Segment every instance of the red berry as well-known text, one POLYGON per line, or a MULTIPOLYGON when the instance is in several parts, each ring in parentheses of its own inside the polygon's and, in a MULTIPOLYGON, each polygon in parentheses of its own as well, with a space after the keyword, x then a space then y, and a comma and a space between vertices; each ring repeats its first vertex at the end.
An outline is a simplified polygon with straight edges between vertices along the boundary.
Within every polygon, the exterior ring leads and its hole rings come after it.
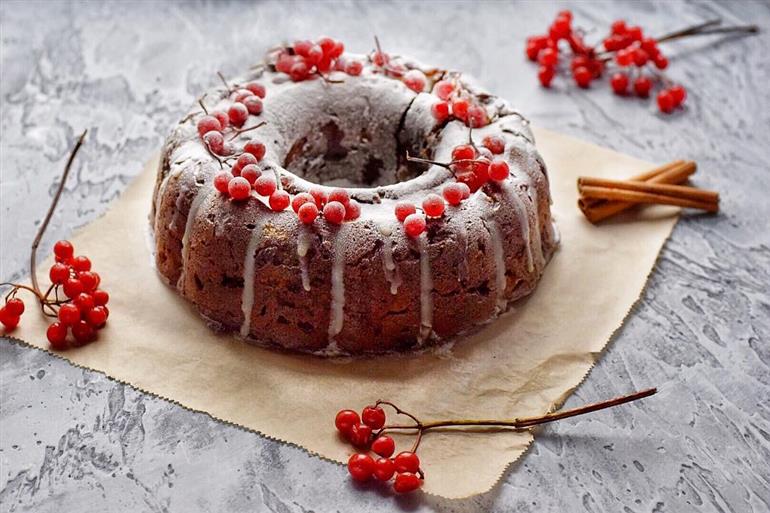
POLYGON ((498 181, 502 181, 506 179, 509 175, 509 167, 507 162, 503 160, 495 160, 490 164, 489 169, 489 177, 493 180, 498 181))
POLYGON ((275 64, 277 71, 285 73, 289 73, 293 65, 296 61, 296 57, 286 52, 281 52, 278 57, 275 64))
POLYGON ((372 431, 371 427, 365 424, 354 424, 350 429, 347 435, 350 442, 357 447, 364 448, 369 446, 372 431))
POLYGON ((261 84, 254 82, 252 82, 245 85, 244 87, 260 98, 264 98, 266 95, 266 88, 261 84))
POLYGON ((98 306, 103 306, 107 304, 109 300, 109 294, 105 291, 100 289, 96 289, 92 294, 94 299, 95 304, 98 306))
POLYGON ((582 88, 586 88, 589 87, 593 76, 590 70, 586 67, 580 66, 575 69, 573 73, 573 77, 577 85, 582 88))
POLYGON ((680 106, 685 101, 686 97, 686 90, 683 86, 679 85, 673 85, 669 90, 674 100, 675 106, 680 106))
POLYGON ((252 139, 245 144, 244 148, 244 152, 252 155, 258 160, 256 161, 261 161, 265 154, 266 148, 264 144, 254 139, 252 139))
POLYGON ((319 210, 315 203, 308 202, 301 205, 297 211, 298 216, 301 222, 305 224, 310 224, 314 222, 318 215, 319 210))
POLYGON ((427 216, 432 217, 439 217, 443 215, 445 208, 445 203, 442 197, 434 193, 429 193, 425 198, 422 203, 423 210, 427 216))
POLYGON ((415 213, 408 215, 404 221, 404 229, 407 234, 411 237, 417 237, 425 231, 427 225, 426 220, 424 216, 420 214, 415 213))
POLYGON ((240 177, 233 177, 228 184, 228 193, 233 200, 240 201, 247 199, 250 195, 251 191, 251 185, 246 178, 238 176, 240 177))
POLYGON ((225 155, 225 143, 223 135, 220 132, 212 131, 207 133, 203 136, 203 140, 206 145, 214 154, 219 155, 225 155))
POLYGON ((550 48, 546 48, 540 52, 538 60, 540 64, 547 67, 551 67, 555 66, 558 62, 558 53, 556 49, 550 48))
POLYGON ((345 221, 351 221, 356 219, 360 217, 361 209, 360 205, 356 200, 352 200, 347 204, 345 210, 346 210, 345 221))
POLYGON ((334 224, 341 224, 346 216, 345 207, 341 202, 337 201, 329 201, 323 208, 323 215, 327 222, 334 224))
POLYGON ((385 458, 389 458, 393 454, 395 450, 395 442, 390 436, 386 435, 381 435, 372 442, 371 446, 371 450, 377 454, 385 458))
POLYGON ((408 493, 416 490, 420 488, 422 481, 416 474, 409 472, 403 472, 398 474, 397 473, 394 483, 394 490, 398 493, 408 493))
POLYGON ((626 24, 624 20, 618 20, 614 22, 613 22, 611 26, 611 30, 612 34, 622 35, 625 34, 627 29, 626 24))
POLYGON ((275 190, 270 196, 268 201, 270 206, 272 210, 277 212, 285 210, 289 206, 290 202, 290 197, 288 193, 284 190, 275 190))
POLYGON ((673 111, 675 107, 675 101, 674 97, 669 90, 663 89, 658 93, 657 98, 657 103, 660 111, 665 113, 669 113, 673 111))
POLYGON ((84 287, 82 283, 79 279, 73 278, 69 278, 64 282, 63 289, 64 292, 67 297, 72 298, 76 297, 79 294, 84 291, 84 287))
POLYGON ((634 60, 634 53, 632 49, 620 49, 616 54, 615 59, 618 65, 622 67, 630 66, 634 60))
POLYGON ((631 26, 627 28, 626 33, 631 40, 636 41, 641 41, 643 37, 643 32, 640 26, 631 26))
POLYGON ((93 327, 87 322, 83 320, 80 320, 71 327, 73 335, 77 343, 84 344, 93 341, 95 337, 95 331, 93 327))
POLYGON ((246 106, 248 113, 252 115, 258 115, 262 113, 263 109, 263 105, 262 101, 258 96, 254 95, 250 95, 242 101, 242 104, 246 106))
POLYGON ((25 309, 25 305, 22 299, 14 297, 8 300, 5 306, 6 311, 13 316, 21 316, 25 309))
POLYGON ((308 202, 314 203, 315 201, 312 195, 308 193, 304 192, 302 193, 296 194, 291 203, 293 211, 298 212, 300 207, 304 204, 308 202))
MULTIPOLYGON (((100 277, 96 272, 86 271, 77 273, 78 279, 81 283, 83 288, 83 291, 90 292, 96 289, 100 282, 100 277)), ((66 282, 65 284, 65 294, 66 292, 66 282)))
POLYGON ((250 185, 253 185, 256 181, 262 174, 261 169, 257 165, 253 164, 249 164, 243 168, 241 172, 241 176, 248 181, 250 185))
POLYGON ((239 103, 243 103, 244 100, 249 97, 253 95, 250 90, 244 89, 237 89, 239 90, 235 91, 234 101, 239 103))
POLYGON ((345 433, 349 432, 350 428, 354 425, 360 423, 360 418, 357 412, 353 410, 345 409, 347 410, 340 410, 337 414, 335 418, 335 426, 340 432, 345 433))
POLYGON ((74 298, 72 302, 78 307, 81 312, 84 312, 89 310, 95 306, 95 302, 93 296, 90 294, 84 292, 79 294, 74 298))
POLYGON ((220 171, 214 176, 213 184, 216 190, 223 194, 229 195, 229 183, 233 176, 229 172, 225 171, 220 171))
POLYGON ((441 80, 436 82, 433 88, 432 93, 441 99, 445 101, 449 99, 454 90, 454 85, 451 81, 447 80, 441 80))
POLYGON ((476 151, 474 147, 469 144, 464 145, 459 145, 454 148, 451 155, 452 161, 473 160, 476 156, 476 151))
POLYGON ((289 74, 292 80, 296 82, 305 80, 309 75, 309 69, 307 65, 302 61, 295 61, 292 65, 290 69, 289 74))
POLYGON ((490 135, 483 138, 482 145, 488 149, 494 154, 503 154, 505 147, 505 141, 501 136, 490 135))
POLYGON ((345 73, 352 76, 358 76, 362 73, 363 69, 363 65, 360 61, 354 60, 347 63, 345 67, 345 73))
POLYGON ((397 472, 416 472, 419 470, 420 462, 419 458, 414 452, 408 451, 404 451, 397 455, 394 460, 397 472))
POLYGON ((487 182, 489 178, 489 168, 491 163, 490 160, 484 157, 480 157, 473 161, 472 166, 472 171, 475 176, 480 180, 482 184, 487 182))
POLYGON ((249 112, 246 106, 240 103, 234 103, 229 107, 228 112, 228 117, 231 124, 237 127, 241 126, 245 123, 248 118, 249 112))
POLYGON ((635 48, 633 52, 633 61, 636 66, 641 67, 645 65, 649 61, 649 56, 647 52, 641 48, 635 48))
POLYGON ((537 44, 532 42, 526 43, 525 52, 528 59, 532 61, 537 61, 539 55, 542 48, 537 44))
POLYGON ((221 131, 222 127, 219 121, 216 117, 209 115, 205 115, 198 120, 197 125, 197 130, 200 137, 211 131, 221 131))
POLYGON ((374 429, 379 429, 384 426, 386 418, 384 410, 378 406, 368 406, 363 409, 361 417, 363 423, 374 429))
POLYGON ((405 73, 402 79, 403 83, 410 89, 418 93, 424 91, 427 83, 427 80, 424 73, 416 68, 405 73))
POLYGON ((635 92, 637 96, 642 97, 647 97, 653 85, 651 79, 645 76, 639 76, 634 82, 633 86, 635 92))
POLYGON ((373 473, 377 480, 382 481, 386 481, 390 480, 395 472, 395 466, 392 460, 386 457, 376 459, 374 465, 374 469, 373 473))
POLYGON ((323 207, 327 200, 327 196, 326 192, 322 189, 317 188, 313 188, 309 190, 309 194, 315 199, 316 205, 319 209, 323 207))
POLYGON ((339 188, 335 188, 329 193, 328 198, 328 202, 336 201, 340 203, 346 207, 350 201, 350 197, 348 192, 344 189, 339 188))
POLYGON ((53 249, 55 256, 59 258, 64 260, 69 259, 73 256, 74 252, 74 248, 72 244, 68 241, 64 240, 59 240, 61 241, 56 242, 53 249))
POLYGON ((49 272, 49 277, 52 283, 57 284, 63 284, 70 276, 70 270, 68 266, 64 264, 60 263, 54 263, 51 268, 49 272))
POLYGON ((657 54, 654 58, 654 63, 657 68, 662 70, 667 68, 669 63, 668 59, 663 55, 661 54, 657 54))
POLYGON ((442 190, 442 194, 447 203, 451 205, 456 206, 460 204, 464 198, 464 192, 463 187, 467 189, 467 185, 455 182, 444 185, 442 190))
POLYGON ((239 156, 235 163, 232 167, 232 174, 235 176, 241 176, 241 171, 245 166, 253 164, 257 164, 257 158, 250 153, 245 152, 239 156))
POLYGON ((220 131, 228 127, 229 123, 229 119, 227 113, 223 111, 215 111, 210 114, 214 117, 219 121, 221 127, 220 131))
POLYGON ((375 468, 375 463, 372 457, 367 454, 356 453, 351 456, 348 462, 348 469, 351 476, 358 481, 365 481, 371 478, 375 468))
POLYGON ((485 109, 478 105, 471 105, 468 109, 467 119, 467 123, 469 127, 475 128, 479 128, 485 126, 488 122, 488 117, 485 109))
POLYGON ((628 88, 629 83, 629 79, 627 74, 622 73, 616 73, 611 76, 610 83, 612 88, 615 94, 622 95, 626 93, 628 88))
POLYGON ((549 32, 552 38, 558 39, 562 39, 567 37, 571 32, 570 19, 561 16, 556 18, 554 22, 551 26, 549 32))
POLYGON ((264 174, 254 182, 254 187, 257 193, 262 196, 270 196, 277 189, 277 185, 274 177, 264 174))
POLYGON ((549 66, 540 66, 538 73, 538 79, 543 87, 549 87, 555 75, 555 71, 553 67, 549 66))
POLYGON ((325 50, 325 53, 328 53, 331 58, 339 58, 344 52, 344 44, 340 41, 334 41, 334 45, 332 49, 328 52, 325 50))
POLYGON ((0 310, 0 323, 4 326, 6 331, 10 331, 16 328, 20 320, 20 317, 16 315, 12 315, 4 305, 0 310))
POLYGON ((416 206, 409 202, 401 201, 395 205, 395 215, 398 220, 403 223, 408 216, 416 212, 416 206))
POLYGON ((295 53, 300 56, 307 57, 311 48, 315 45, 311 41, 307 40, 299 40, 294 42, 293 47, 295 53))
POLYGON ((445 101, 440 101, 433 104, 431 108, 431 112, 438 123, 442 123, 450 116, 449 109, 449 103, 445 101))
POLYGON ((91 326, 95 328, 99 328, 105 324, 107 319, 107 311, 105 307, 101 306, 97 306, 93 308, 86 311, 86 320, 91 326))
POLYGON ((457 99, 452 102, 452 114, 458 119, 464 121, 467 119, 469 104, 468 100, 460 98, 462 99, 457 99))
POLYGON ((75 305, 71 303, 64 303, 60 308, 58 313, 58 317, 62 324, 66 326, 71 326, 78 322, 81 318, 81 314, 79 308, 75 305))
POLYGON ((389 58, 388 53, 376 51, 372 57, 372 61, 375 66, 381 67, 385 65, 385 64, 389 62, 389 58))
POLYGON ((46 335, 53 349, 58 350, 66 349, 67 326, 59 322, 53 322, 47 329, 46 335))
POLYGON ((72 259, 72 264, 71 264, 75 271, 89 271, 91 268, 91 261, 87 257, 83 256, 77 256, 72 259))
POLYGON ((658 52, 657 42, 654 38, 646 37, 641 40, 641 48, 648 53, 649 56, 655 56, 658 52))

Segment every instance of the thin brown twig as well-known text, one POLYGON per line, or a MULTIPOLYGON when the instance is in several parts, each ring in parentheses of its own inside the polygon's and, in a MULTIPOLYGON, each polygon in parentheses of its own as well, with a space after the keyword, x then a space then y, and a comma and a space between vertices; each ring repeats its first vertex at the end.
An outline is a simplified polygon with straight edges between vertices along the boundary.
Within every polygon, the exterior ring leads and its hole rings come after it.
POLYGON ((259 128, 267 124, 266 120, 255 125, 245 128, 240 128, 234 129, 232 134, 229 138, 228 141, 235 139, 239 135, 243 133, 251 131, 259 128))

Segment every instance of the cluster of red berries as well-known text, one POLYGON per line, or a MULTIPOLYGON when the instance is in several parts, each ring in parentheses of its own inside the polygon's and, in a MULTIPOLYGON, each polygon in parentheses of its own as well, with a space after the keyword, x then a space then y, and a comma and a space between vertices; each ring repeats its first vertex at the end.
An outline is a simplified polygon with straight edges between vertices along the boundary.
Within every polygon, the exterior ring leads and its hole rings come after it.
POLYGON ((337 413, 334 424, 342 436, 362 452, 355 453, 348 459, 348 470, 353 479, 363 482, 369 480, 373 477, 379 481, 388 482, 395 476, 393 487, 397 493, 407 493, 420 489, 424 477, 420 467, 419 457, 412 451, 402 451, 394 457, 395 443, 391 437, 382 433, 386 420, 386 414, 379 404, 366 406, 360 415, 352 410, 342 410, 337 413), (376 458, 371 455, 370 451, 375 454, 376 458))
POLYGON ((343 59, 344 47, 343 43, 328 37, 323 37, 315 42, 307 40, 296 41, 292 46, 281 49, 275 57, 274 66, 277 71, 287 74, 295 82, 307 80, 317 75, 323 75, 333 70, 344 72, 352 76, 360 75, 363 69, 363 65, 360 61, 343 59))
MULTIPOLYGON (((560 60, 560 42, 565 41, 564 47, 568 46, 571 51, 570 71, 574 81, 579 87, 586 88, 595 80, 601 77, 607 65, 613 64, 620 68, 610 77, 610 84, 614 94, 627 95, 630 87, 636 96, 647 99, 656 83, 669 84, 659 71, 668 68, 668 60, 658 47, 658 40, 646 36, 640 26, 627 26, 626 21, 618 20, 613 23, 609 35, 601 41, 600 51, 584 42, 581 30, 573 28, 571 11, 565 10, 558 13, 547 34, 528 38, 526 46, 526 54, 529 59, 539 63, 538 78, 543 87, 549 87, 556 74, 560 60), (630 73, 624 70, 634 68, 630 73), (644 73, 645 69, 654 71, 644 73)), ((661 112, 670 113, 684 102, 687 91, 680 85, 667 85, 658 94, 658 105, 661 112)))
POLYGON ((409 69, 395 59, 387 53, 382 51, 379 47, 370 55, 370 60, 375 68, 375 72, 381 72, 390 77, 399 79, 403 82, 405 86, 417 93, 424 92, 428 85, 428 80, 425 74, 419 69, 409 69))
POLYGON ((480 105, 473 102, 468 94, 459 87, 455 81, 446 79, 435 82, 431 93, 440 99, 432 105, 431 110, 434 117, 438 123, 443 123, 451 119, 455 119, 459 120, 472 128, 479 128, 487 125, 490 121, 486 109, 480 105))
POLYGON ((328 194, 320 188, 314 188, 307 192, 300 193, 294 196, 291 202, 292 208, 298 216, 301 222, 305 224, 312 224, 320 214, 329 223, 338 225, 345 221, 351 221, 357 219, 361 213, 360 203, 350 198, 348 191, 340 188, 332 189, 328 194))
POLYGON ((411 237, 419 237, 427 228, 426 217, 437 218, 444 214, 447 203, 452 206, 458 206, 474 192, 490 181, 500 182, 505 180, 510 174, 509 166, 505 160, 493 157, 504 153, 505 143, 501 136, 490 135, 483 139, 481 149, 472 144, 464 144, 455 147, 452 152, 452 161, 446 165, 455 176, 456 182, 447 184, 443 187, 441 196, 431 192, 424 198, 420 210, 413 202, 401 201, 395 205, 395 216, 404 226, 405 233, 411 237))
POLYGON ((9 295, 6 299, 4 306, 0 307, 0 322, 4 327, 6 331, 10 331, 16 328, 25 309, 25 305, 22 299, 11 295, 9 295))

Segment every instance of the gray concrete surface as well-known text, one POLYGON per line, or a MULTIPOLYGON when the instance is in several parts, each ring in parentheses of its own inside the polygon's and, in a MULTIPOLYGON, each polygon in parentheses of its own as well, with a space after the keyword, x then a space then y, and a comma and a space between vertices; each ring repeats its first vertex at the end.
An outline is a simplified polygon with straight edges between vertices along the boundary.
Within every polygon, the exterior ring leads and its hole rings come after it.
MULTIPOLYGON (((29 241, 40 221, 76 134, 86 127, 92 130, 42 248, 105 212, 200 91, 216 82, 215 69, 231 74, 247 66, 275 41, 327 33, 342 38, 352 50, 367 51, 377 33, 387 49, 476 74, 494 91, 515 101, 536 123, 657 162, 689 157, 699 161, 698 185, 722 191, 724 212, 716 216, 686 215, 665 248, 639 305, 596 369, 568 402, 568 407, 656 384, 662 393, 640 404, 559 423, 544 429, 531 450, 490 493, 460 502, 417 495, 397 499, 380 490, 362 490, 351 484, 344 469, 258 435, 226 425, 5 339, 0 342, 0 511, 68 512, 143 511, 204 512, 458 511, 766 512, 770 510, 770 206, 770 66, 768 33, 745 39, 704 38, 668 45, 672 77, 688 86, 687 111, 669 117, 657 114, 652 103, 614 97, 605 86, 584 91, 558 84, 551 92, 535 86, 535 70, 522 57, 524 36, 544 29, 560 5, 536 2, 463 3, 453 2, 407 3, 47 2, 0 1, 0 213, 1 279, 24 275, 29 241)), ((770 6, 767 2, 628 2, 574 2, 570 6, 583 27, 604 27, 616 17, 626 17, 658 34, 718 15, 733 23, 755 22, 768 27, 770 6)))

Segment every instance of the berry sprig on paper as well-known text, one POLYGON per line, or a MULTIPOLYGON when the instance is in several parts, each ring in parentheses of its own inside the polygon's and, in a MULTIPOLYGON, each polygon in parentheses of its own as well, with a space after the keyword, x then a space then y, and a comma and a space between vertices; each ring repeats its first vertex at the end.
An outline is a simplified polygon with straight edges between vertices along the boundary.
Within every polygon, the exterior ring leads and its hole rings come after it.
POLYGON ((594 82, 599 80, 608 68, 612 73, 609 83, 615 94, 624 96, 632 93, 641 98, 647 98, 657 89, 656 99, 659 110, 664 113, 670 113, 684 104, 687 95, 685 87, 670 80, 663 72, 669 67, 669 60, 659 48, 659 44, 688 36, 731 33, 753 33, 758 31, 757 26, 714 27, 722 22, 718 19, 696 25, 656 38, 646 35, 640 26, 627 24, 623 19, 612 23, 609 34, 593 46, 585 42, 586 31, 573 25, 572 11, 564 10, 558 13, 547 34, 528 37, 525 50, 528 59, 539 63, 538 78, 543 87, 549 87, 557 74, 570 74, 577 87, 587 88, 594 82), (564 60, 569 62, 568 68, 564 60))
POLYGON ((500 430, 524 430, 537 425, 596 411, 648 397, 656 393, 658 389, 652 388, 624 396, 572 409, 540 416, 498 420, 466 419, 442 420, 425 422, 389 401, 380 400, 364 408, 360 415, 354 410, 340 410, 335 417, 335 426, 341 436, 358 450, 350 456, 347 465, 348 471, 354 480, 364 482, 373 479, 382 482, 393 482, 393 490, 398 493, 413 492, 422 486, 425 476, 417 453, 424 434, 439 428, 461 431, 467 428, 485 427, 500 430), (395 457, 396 441, 387 432, 397 432, 414 435, 414 441, 409 449, 398 453, 395 457), (408 418, 407 424, 387 424, 387 416, 382 406, 392 408, 397 415, 408 418))
POLYGON ((0 287, 10 287, 10 291, 4 296, 4 303, 0 310, 0 322, 4 327, 5 332, 10 332, 17 327, 25 310, 25 304, 19 293, 23 291, 32 294, 38 302, 43 314, 57 320, 49 325, 46 334, 52 349, 59 350, 67 349, 70 345, 81 346, 96 340, 97 332, 105 326, 109 315, 107 304, 109 300, 109 294, 99 287, 101 280, 100 275, 93 270, 91 260, 83 255, 75 255, 74 248, 70 242, 63 240, 57 242, 52 250, 56 260, 49 269, 50 286, 43 292, 38 284, 36 264, 36 251, 59 200, 76 154, 83 143, 87 132, 83 132, 70 155, 59 185, 47 214, 32 244, 30 263, 31 286, 15 283, 1 283, 0 287))

